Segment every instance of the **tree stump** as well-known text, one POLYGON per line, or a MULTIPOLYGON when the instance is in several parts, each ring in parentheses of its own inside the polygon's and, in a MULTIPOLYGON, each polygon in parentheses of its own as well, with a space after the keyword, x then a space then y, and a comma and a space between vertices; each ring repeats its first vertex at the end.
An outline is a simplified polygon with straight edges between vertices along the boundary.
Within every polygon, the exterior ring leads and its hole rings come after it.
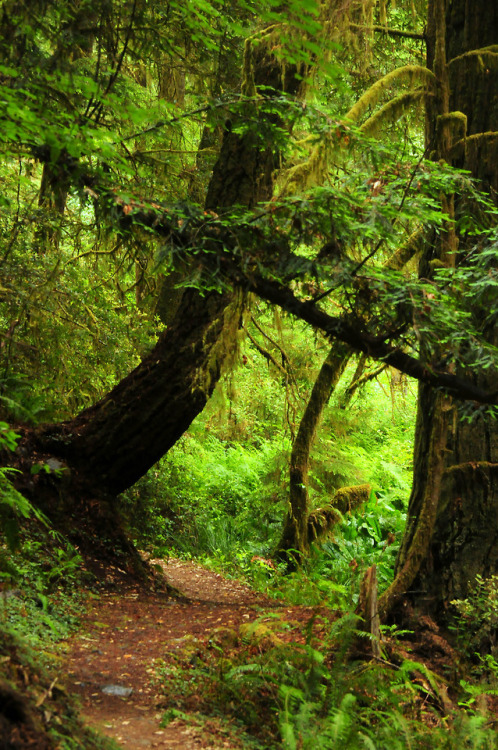
POLYGON ((368 632, 371 636, 371 645, 372 655, 377 658, 381 656, 380 639, 380 619, 378 611, 377 601, 378 587, 376 566, 374 563, 365 573, 361 584, 359 602, 357 612, 364 620, 364 631, 368 632))

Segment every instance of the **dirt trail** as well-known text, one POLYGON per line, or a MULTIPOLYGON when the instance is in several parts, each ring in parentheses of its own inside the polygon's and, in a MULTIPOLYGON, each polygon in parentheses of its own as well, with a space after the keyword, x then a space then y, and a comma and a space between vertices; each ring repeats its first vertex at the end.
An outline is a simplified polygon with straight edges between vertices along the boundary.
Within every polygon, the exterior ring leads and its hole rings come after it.
MULTIPOLYGON (((237 629, 240 624, 251 622, 261 614, 262 609, 275 609, 275 604, 238 582, 228 580, 193 563, 170 559, 166 562, 158 561, 169 583, 189 599, 182 602, 162 595, 145 592, 138 588, 104 593, 88 611, 85 634, 75 636, 71 642, 66 662, 68 689, 80 696, 82 714, 87 724, 113 738, 124 748, 168 748, 201 749, 231 748, 238 750, 242 746, 226 726, 211 720, 200 726, 193 715, 191 721, 175 720, 163 728, 159 725, 163 714, 157 707, 158 699, 152 679, 154 661, 185 646, 189 639, 205 640, 214 629, 224 626, 237 629), (123 698, 104 694, 101 688, 111 685, 133 689, 131 696, 123 698)), ((282 613, 292 614, 295 609, 282 607, 282 613)))

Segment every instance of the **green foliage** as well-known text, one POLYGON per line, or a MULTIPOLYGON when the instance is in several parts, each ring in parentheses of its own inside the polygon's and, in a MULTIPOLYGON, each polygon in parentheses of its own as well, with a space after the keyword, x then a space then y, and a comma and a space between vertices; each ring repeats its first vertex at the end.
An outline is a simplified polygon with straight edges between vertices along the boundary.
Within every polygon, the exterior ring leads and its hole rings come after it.
POLYGON ((254 554, 262 548, 268 549, 276 539, 283 514, 283 492, 280 482, 280 473, 284 468, 281 441, 273 442, 261 440, 258 449, 221 441, 215 437, 187 433, 151 475, 140 482, 126 494, 127 511, 135 529, 140 530, 139 544, 150 543, 161 550, 168 548, 193 554, 208 554, 230 561, 245 543, 254 544, 254 554))
MULTIPOLYGON (((33 517, 47 526, 48 524, 43 514, 15 488, 10 478, 15 470, 8 467, 0 467, 0 519, 1 525, 0 538, 4 538, 8 549, 12 554, 20 547, 20 529, 22 519, 33 517)), ((14 451, 19 437, 5 422, 0 422, 0 451, 14 451)), ((0 570, 1 572, 2 551, 0 547, 0 570)))
POLYGON ((498 576, 494 575, 488 578, 484 578, 478 573, 474 582, 470 588, 466 600, 455 600, 451 602, 457 613, 453 627, 456 631, 461 647, 468 657, 473 658, 476 653, 484 656, 488 654, 494 659, 498 658, 498 576))
POLYGON ((295 630, 295 623, 285 623, 277 614, 273 617, 264 616, 235 632, 214 632, 209 644, 190 641, 177 656, 159 665, 157 671, 166 704, 176 712, 189 705, 191 696, 195 694, 196 705, 205 715, 222 713, 242 723, 241 732, 257 738, 257 748, 275 747, 277 742, 289 750, 344 747, 353 750, 367 748, 447 748, 453 750, 462 747, 493 748, 497 733, 480 717, 460 713, 444 718, 440 712, 440 681, 423 663, 405 659, 398 667, 382 662, 358 663, 351 660, 349 650, 356 636, 356 618, 349 615, 337 620, 312 621, 304 628, 302 640, 290 641, 283 634, 290 628, 295 630), (313 630, 319 621, 319 647, 313 630))
MULTIPOLYGON (((271 368, 265 372, 259 365, 260 354, 246 341, 246 363, 235 370, 218 388, 212 402, 172 451, 147 476, 125 495, 124 503, 131 530, 140 548, 154 548, 158 554, 201 555, 223 571, 243 576, 271 596, 288 598, 296 603, 317 604, 324 600, 339 608, 352 606, 357 598, 360 578, 366 568, 376 562, 381 588, 391 582, 396 552, 401 541, 411 480, 411 459, 415 410, 413 390, 403 381, 392 380, 389 374, 383 374, 356 393, 348 408, 342 408, 343 390, 353 375, 354 365, 349 366, 341 386, 327 410, 312 452, 309 490, 313 509, 328 504, 339 487, 367 482, 374 488, 369 502, 353 514, 347 514, 328 540, 314 547, 301 572, 288 577, 265 563, 278 542, 287 507, 289 438, 282 436, 290 429, 286 392, 281 387, 282 373, 271 368)), ((291 373, 299 389, 309 389, 314 373, 310 366, 314 347, 297 327, 284 329, 283 345, 292 367, 291 373)))
MULTIPOLYGON (((262 96, 258 101, 256 130, 252 118, 244 118, 244 125, 293 161, 308 136, 313 143, 330 137, 331 121, 340 141, 351 141, 337 158, 335 184, 279 203, 278 220, 296 249, 305 243, 316 254, 318 238, 341 236, 349 259, 372 251, 372 242, 393 248, 415 220, 440 226, 444 217, 438 205, 440 192, 453 187, 440 181, 437 168, 420 163, 417 170, 406 161, 406 137, 391 151, 349 130, 347 135, 338 119, 350 108, 337 64, 355 67, 349 52, 336 49, 316 1, 288 3, 284 18, 277 3, 231 3, 221 11, 218 2, 169 2, 167 13, 160 3, 133 4, 35 3, 32 15, 21 3, 15 14, 16 34, 12 36, 7 13, 0 28, 6 63, 1 70, 5 82, 0 114, 5 130, 4 148, 5 207, 1 217, 4 299, 0 300, 0 324, 10 340, 4 378, 21 382, 35 378, 45 407, 36 406, 6 387, 3 403, 37 419, 59 419, 96 400, 132 366, 155 339, 158 324, 154 319, 154 248, 140 236, 133 238, 117 225, 116 211, 98 204, 98 191, 77 182, 85 170, 108 184, 111 172, 113 191, 131 207, 135 196, 148 205, 178 204, 194 192, 201 196, 206 184, 194 186, 201 166, 196 154, 204 123, 217 131, 229 108, 235 121, 242 103, 234 102, 243 36, 257 47, 270 33, 273 53, 282 57, 282 67, 313 65, 317 78, 306 108, 284 96, 262 96), (267 31, 253 33, 256 19, 274 25, 267 31), (338 99, 332 101, 323 92, 333 84, 338 99), (371 189, 378 177, 383 189, 377 194, 371 189), (295 232, 297 217, 305 231, 295 232), (56 408, 50 395, 60 393, 56 408), (335 69, 330 63, 330 49, 334 51, 335 69), (195 118, 206 113, 206 123, 195 118)), ((400 322, 386 319, 386 310, 412 306, 412 290, 397 279, 378 280, 378 329, 400 322)), ((345 287, 340 302, 348 313, 362 313, 349 267, 334 275, 334 285, 345 287)), ((399 46, 392 50, 403 68, 411 69, 405 57, 419 54, 399 46)), ((331 268, 316 268, 318 284, 330 284, 331 268)), ((247 237, 238 236, 247 264, 253 251, 247 237)), ((276 274, 289 273, 290 258, 282 259, 276 274)), ((396 9, 397 21, 407 26, 415 22, 396 9)), ((234 216, 218 219, 230 228, 234 216)), ((205 249, 201 236, 194 253, 205 249)), ((448 341, 456 333, 455 326, 445 334, 448 341)), ((252 231, 255 224, 251 214, 247 226, 252 231)), ((220 281, 201 281, 211 287, 220 281)))
POLYGON ((67 638, 79 623, 83 590, 89 581, 81 556, 59 535, 54 532, 48 534, 44 527, 37 527, 33 524, 23 530, 20 547, 14 551, 0 550, 0 580, 2 584, 0 595, 0 615, 4 627, 14 628, 24 639, 35 647, 45 648, 45 644, 67 638))
MULTIPOLYGON (((215 1, 169 2, 167 11, 158 3, 35 3, 31 14, 22 3, 4 16, 0 30, 5 60, 2 72, 5 92, 0 107, 0 119, 5 127, 4 152, 5 206, 1 216, 3 290, 0 302, 0 324, 8 339, 2 399, 9 412, 36 420, 61 418, 97 400, 134 364, 155 339, 159 328, 153 312, 157 283, 151 233, 126 231, 112 200, 102 201, 100 182, 133 213, 135 206, 177 206, 178 220, 185 230, 192 215, 202 214, 194 202, 204 194, 208 172, 200 167, 219 147, 222 123, 229 113, 234 130, 248 129, 265 145, 271 143, 287 163, 307 167, 310 147, 334 140, 338 149, 325 184, 310 192, 274 202, 275 220, 236 211, 209 221, 209 227, 237 228, 237 248, 242 265, 283 279, 311 273, 316 289, 339 288, 333 303, 362 326, 367 308, 372 331, 388 336, 402 329, 402 345, 417 346, 416 338, 408 332, 410 319, 428 306, 422 289, 368 267, 360 275, 352 271, 362 257, 381 256, 399 245, 414 224, 423 221, 439 230, 445 218, 439 204, 440 193, 454 190, 456 177, 443 168, 421 162, 407 142, 407 129, 414 139, 421 126, 413 122, 389 149, 340 123, 359 93, 341 81, 360 81, 362 88, 371 88, 372 78, 385 81, 380 87, 389 99, 399 86, 388 69, 394 56, 400 69, 412 71, 421 54, 412 46, 394 45, 387 56, 381 49, 392 40, 373 41, 370 33, 346 34, 342 51, 335 43, 334 18, 316 1, 288 3, 284 16, 277 2, 232 2, 222 8, 215 1), (248 51, 269 42, 284 71, 296 64, 303 73, 313 66, 315 78, 306 107, 284 95, 272 96, 264 88, 251 105, 253 116, 236 119, 248 102, 235 101, 244 37, 248 51), (303 263, 303 253, 313 259, 323 241, 340 235, 344 248, 344 263, 338 270, 325 263, 303 263), (259 239, 255 226, 268 238, 285 239, 297 256, 257 258, 259 239), (382 70, 367 74, 364 59, 357 61, 357 41, 380 56, 382 70), (368 301, 358 292, 357 275, 373 288, 368 301), (12 384, 37 381, 35 398, 12 384), (211 131, 207 150, 201 139, 211 131), (332 85, 335 97, 326 94, 332 85)), ((434 340, 458 343, 446 358, 461 358, 460 345, 469 322, 465 314, 455 315, 455 300, 448 294, 430 306, 434 340)), ((227 281, 199 271, 196 256, 213 242, 198 231, 196 245, 183 254, 176 248, 162 248, 173 268, 191 257, 195 269, 185 283, 216 289, 227 281)), ((405 29, 422 21, 393 8, 395 18, 405 29)), ((353 3, 348 22, 364 18, 353 3)), ((476 355, 482 342, 477 330, 471 356, 476 355)), ((492 355, 486 346, 479 362, 492 355)), ((371 7, 363 20, 372 22, 371 7)), ((280 186, 287 180, 282 169, 280 186)))
POLYGON ((167 12, 160 3, 32 3, 30 9, 21 2, 1 13, 0 38, 3 55, 0 118, 2 125, 2 209, 0 220, 2 283, 0 306, 0 330, 7 331, 0 387, 0 396, 7 415, 36 421, 61 418, 95 401, 129 370, 154 341, 159 327, 152 313, 157 282, 153 277, 154 251, 141 237, 137 242, 108 231, 107 220, 93 207, 91 187, 83 190, 76 175, 84 171, 112 172, 122 193, 142 192, 145 182, 154 201, 182 197, 196 170, 191 154, 199 138, 200 124, 185 117, 182 127, 165 124, 181 112, 182 103, 167 99, 178 58, 189 57, 188 99, 195 109, 201 99, 205 105, 209 89, 196 92, 197 65, 204 66, 203 82, 217 78, 216 65, 208 55, 216 55, 222 43, 230 53, 241 33, 231 29, 237 19, 244 28, 248 11, 221 13, 213 2, 169 2, 167 12), (164 126, 146 137, 123 141, 138 130, 146 130, 160 121, 164 126), (65 170, 77 167, 77 174, 68 175, 65 170))
MULTIPOLYGON (((117 746, 113 741, 95 733, 83 724, 78 716, 77 708, 72 699, 61 686, 53 689, 60 677, 61 669, 60 662, 50 650, 50 635, 47 642, 41 638, 38 642, 30 645, 20 635, 19 631, 8 629, 0 610, 0 679, 2 683, 2 702, 5 707, 11 706, 11 694, 7 700, 4 691, 6 686, 17 693, 16 697, 22 707, 22 714, 15 721, 14 732, 18 736, 28 734, 23 731, 26 724, 29 728, 29 743, 38 747, 56 747, 62 750, 116 750, 117 746), (26 696, 26 684, 30 685, 31 701, 26 696), (39 695, 44 696, 43 703, 34 704, 41 699, 39 695)), ((2 734, 4 745, 8 742, 9 730, 14 724, 4 719, 2 714, 2 734)), ((9 715, 8 707, 4 714, 9 715)))
MULTIPOLYGON (((425 92, 402 88, 401 77, 433 78, 422 66, 418 43, 401 43, 384 34, 374 41, 370 25, 385 22, 386 3, 345 3, 343 25, 334 5, 313 0, 270 0, 109 2, 36 0, 4 3, 0 20, 1 96, 0 296, 1 416, 31 422, 62 419, 97 401, 149 351, 163 327, 155 313, 161 273, 182 270, 185 284, 202 290, 227 289, 231 282, 222 274, 223 260, 232 260, 247 274, 285 283, 304 301, 315 302, 347 324, 422 357, 428 370, 490 369, 497 355, 485 337, 496 322, 497 233, 488 229, 496 213, 465 173, 421 160, 422 122, 414 107, 425 92), (278 155, 276 199, 268 206, 205 214, 200 207, 224 129, 278 155), (427 239, 446 232, 451 217, 442 209, 441 194, 461 196, 454 229, 476 243, 457 268, 433 266, 427 280, 386 269, 385 262, 422 223, 427 239), (279 62, 279 80, 293 69, 309 90, 306 103, 255 83, 253 65, 266 46, 279 62), (130 221, 145 208, 168 216, 180 242, 154 238, 154 230, 130 221), (344 121, 347 112, 383 125, 381 143, 344 121)), ((316 374, 316 363, 330 343, 314 340, 297 324, 253 306, 254 320, 246 323, 245 362, 219 386, 207 411, 150 474, 121 501, 132 533, 141 547, 214 559, 218 565, 243 574, 263 590, 298 601, 347 608, 355 603, 359 576, 375 561, 382 589, 390 582, 410 488, 414 393, 390 372, 369 383, 347 406, 342 386, 326 412, 313 455, 309 480, 312 509, 328 504, 341 485, 369 482, 374 490, 366 506, 350 516, 312 553, 300 572, 287 577, 269 561, 287 509, 288 459, 293 434, 316 374)), ((265 718, 287 748, 328 747, 492 747, 491 732, 477 716, 454 721, 448 734, 439 715, 432 735, 422 721, 410 675, 418 670, 437 692, 426 669, 408 660, 394 672, 384 664, 355 667, 344 657, 354 629, 345 622, 331 628, 341 653, 332 655, 309 639, 304 645, 279 642, 278 628, 261 628, 267 644, 221 661, 207 655, 204 669, 193 670, 189 680, 208 686, 251 726, 265 718)), ((5 545, 0 548, 0 575, 7 594, 0 598, 4 623, 29 631, 34 643, 64 637, 73 623, 63 584, 79 585, 81 558, 56 537, 50 547, 29 533, 28 519, 44 521, 37 509, 13 488, 11 469, 0 469, 0 518, 5 545)), ((495 650, 494 584, 479 582, 468 600, 454 604, 473 633, 472 648, 488 640, 495 650)), ((389 9, 399 29, 422 31, 422 21, 400 6, 389 9)), ((15 449, 15 433, 0 423, 0 451, 15 449)), ((168 677, 185 681, 184 667, 168 677)), ((42 460, 32 472, 48 470, 42 460)))
MULTIPOLYGON (((78 598, 70 591, 80 584, 84 576, 82 569, 82 558, 58 533, 52 530, 46 517, 11 484, 8 468, 0 468, 0 620, 4 627, 13 628, 33 645, 45 646, 46 642, 66 637, 77 622, 78 598)), ((0 425, 0 449, 12 451, 16 448, 18 435, 3 421, 0 425)))

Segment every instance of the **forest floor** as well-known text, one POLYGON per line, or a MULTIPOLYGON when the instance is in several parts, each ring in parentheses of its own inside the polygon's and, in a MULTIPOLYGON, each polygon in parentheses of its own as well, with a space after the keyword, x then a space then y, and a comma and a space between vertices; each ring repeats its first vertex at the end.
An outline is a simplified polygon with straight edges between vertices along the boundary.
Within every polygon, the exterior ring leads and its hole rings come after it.
POLYGON ((66 688, 80 697, 82 718, 87 725, 114 739, 121 748, 182 748, 189 750, 247 747, 240 736, 240 729, 225 720, 202 717, 194 707, 165 726, 161 724, 165 709, 164 687, 160 689, 156 676, 155 666, 160 660, 168 662, 187 647, 201 652, 208 648, 214 633, 237 631, 242 624, 252 622, 271 610, 272 615, 294 624, 287 636, 294 640, 300 640, 304 624, 317 614, 315 609, 303 607, 281 606, 237 581, 229 580, 196 564, 176 559, 163 561, 153 561, 162 567, 167 582, 181 593, 182 598, 173 598, 163 593, 152 593, 138 586, 122 588, 114 583, 104 587, 103 594, 91 604, 85 618, 85 628, 70 640, 66 657, 66 688), (129 695, 123 697, 104 693, 102 688, 116 692, 128 689, 129 695))

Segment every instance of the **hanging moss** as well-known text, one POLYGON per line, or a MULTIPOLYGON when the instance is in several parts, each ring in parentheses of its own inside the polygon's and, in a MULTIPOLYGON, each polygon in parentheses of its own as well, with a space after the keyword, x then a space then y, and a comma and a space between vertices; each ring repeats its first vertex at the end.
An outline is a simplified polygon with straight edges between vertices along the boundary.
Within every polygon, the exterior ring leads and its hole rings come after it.
POLYGON ((365 113, 368 108, 376 105, 389 87, 394 83, 403 80, 407 80, 412 85, 416 83, 426 83, 431 86, 435 80, 434 74, 426 67, 414 65, 407 65, 390 72, 377 81, 366 91, 349 111, 343 119, 358 122, 365 113))
MULTIPOLYGON (((280 191, 280 197, 290 194, 298 193, 313 185, 321 184, 325 179, 332 154, 342 147, 342 140, 337 146, 337 139, 333 137, 333 133, 329 132, 314 146, 308 158, 304 161, 288 170, 282 187, 280 191)), ((345 116, 344 121, 359 121, 369 107, 375 106, 391 85, 396 81, 407 79, 411 85, 421 83, 429 83, 431 88, 435 79, 433 73, 425 67, 413 65, 409 65, 391 72, 371 86, 345 116)), ((408 106, 422 99, 427 93, 425 89, 418 89, 400 96, 387 103, 381 110, 364 123, 364 132, 378 129, 387 119, 401 116, 408 106)), ((304 146, 306 142, 313 143, 313 139, 309 138, 300 143, 304 146)))
POLYGON ((253 38, 251 36, 245 40, 244 47, 241 90, 242 95, 249 98, 255 97, 257 93, 254 78, 254 72, 252 62, 252 42, 253 38))
POLYGON ((330 505, 315 510, 309 515, 307 524, 308 526, 308 541, 310 542, 315 541, 325 536, 331 529, 335 525, 343 521, 343 516, 337 509, 330 505))
POLYGON ((239 356, 239 341, 238 332, 242 326, 246 295, 240 291, 234 293, 233 298, 229 305, 221 311, 221 316, 213 319, 209 327, 204 333, 202 344, 208 354, 203 366, 197 372, 192 385, 192 391, 199 390, 204 393, 211 393, 213 382, 219 379, 221 361, 223 373, 230 370, 239 356))
POLYGON ((436 123, 437 133, 444 128, 449 127, 451 133, 450 137, 452 138, 456 135, 460 138, 465 138, 467 130, 467 117, 463 112, 457 111, 453 111, 438 116, 436 123))
POLYGON ((452 146, 450 152, 451 157, 454 158, 460 156, 461 152, 464 148, 473 144, 479 144, 479 142, 494 139, 498 139, 498 131, 489 131, 485 132, 468 135, 456 141, 452 146))
POLYGON ((307 160, 293 167, 287 171, 286 178, 279 195, 280 197, 290 194, 298 193, 310 186, 322 183, 328 169, 329 159, 329 155, 333 149, 331 135, 327 134, 312 150, 307 160))
POLYGON ((254 54, 254 47, 264 42, 267 47, 270 47, 275 34, 275 30, 280 29, 281 24, 274 24, 258 31, 254 34, 246 39, 244 43, 244 48, 242 70, 241 94, 248 98, 254 98, 258 95, 255 77, 254 54))
POLYGON ((371 492, 371 485, 367 483, 365 484, 345 487, 338 489, 333 499, 333 506, 343 514, 351 512, 365 502, 367 502, 371 492))
POLYGON ((418 89, 414 91, 407 92, 396 97, 384 105, 361 125, 360 130, 364 135, 371 136, 377 135, 381 127, 389 120, 393 122, 397 120, 414 104, 424 99, 427 95, 426 89, 418 89))
POLYGON ((483 57, 494 59, 496 61, 498 61, 498 45, 490 45, 490 46, 478 49, 471 50, 464 53, 450 60, 447 64, 450 66, 458 62, 474 57, 481 58, 481 63, 483 57))
POLYGON ((308 541, 314 541, 326 535, 334 525, 343 521, 345 513, 350 513, 364 503, 367 502, 371 492, 371 484, 364 484, 362 485, 345 487, 338 490, 335 495, 331 504, 315 510, 308 516, 308 541))
POLYGON ((417 228, 408 238, 393 254, 384 265, 384 267, 393 270, 400 270, 419 252, 421 252, 424 246, 425 238, 425 232, 423 228, 417 228))
POLYGON ((386 0, 379 0, 379 20, 381 25, 387 26, 387 17, 386 4, 387 6, 386 0))

